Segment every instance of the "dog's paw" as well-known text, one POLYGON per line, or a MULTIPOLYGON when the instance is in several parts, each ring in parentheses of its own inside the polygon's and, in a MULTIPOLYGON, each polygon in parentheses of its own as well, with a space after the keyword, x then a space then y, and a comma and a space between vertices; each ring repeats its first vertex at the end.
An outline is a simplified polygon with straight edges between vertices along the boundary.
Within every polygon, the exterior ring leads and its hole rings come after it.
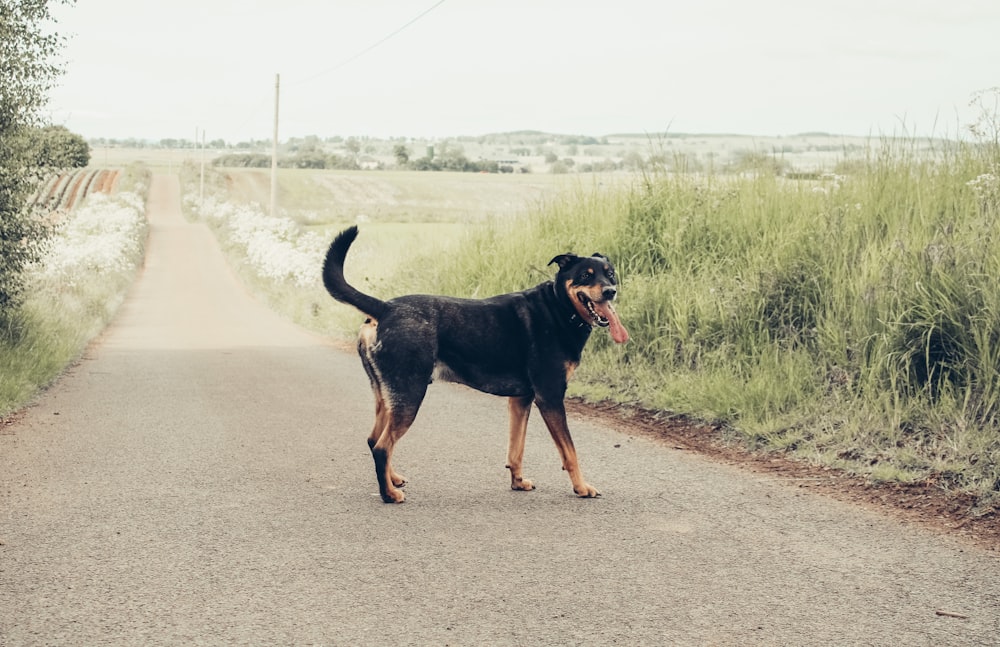
POLYGON ((393 473, 391 477, 392 485, 398 488, 403 487, 407 482, 406 477, 401 474, 393 473))
POLYGON ((580 486, 575 486, 574 491, 578 497, 585 498, 595 498, 601 496, 600 492, 588 484, 584 483, 580 486))
POLYGON ((534 489, 534 486, 531 480, 527 479, 520 478, 512 481, 511 485, 511 489, 517 491, 530 491, 534 489))
POLYGON ((403 503, 405 500, 405 493, 401 490, 394 488, 389 488, 382 494, 382 498, 385 503, 403 503))

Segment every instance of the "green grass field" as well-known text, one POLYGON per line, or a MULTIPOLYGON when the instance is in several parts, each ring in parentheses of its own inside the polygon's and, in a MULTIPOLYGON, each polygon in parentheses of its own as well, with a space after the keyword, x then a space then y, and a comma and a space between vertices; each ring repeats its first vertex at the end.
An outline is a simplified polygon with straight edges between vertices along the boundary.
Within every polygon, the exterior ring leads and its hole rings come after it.
MULTIPOLYGON (((305 224, 337 222, 454 223, 470 224, 491 216, 510 216, 538 206, 565 191, 593 181, 593 177, 546 174, 513 174, 505 175, 449 172, 423 173, 408 171, 327 171, 278 169, 277 206, 292 218, 305 224)), ((268 206, 270 199, 270 170, 248 169, 225 169, 216 171, 225 176, 228 197, 233 200, 255 202, 268 206)))

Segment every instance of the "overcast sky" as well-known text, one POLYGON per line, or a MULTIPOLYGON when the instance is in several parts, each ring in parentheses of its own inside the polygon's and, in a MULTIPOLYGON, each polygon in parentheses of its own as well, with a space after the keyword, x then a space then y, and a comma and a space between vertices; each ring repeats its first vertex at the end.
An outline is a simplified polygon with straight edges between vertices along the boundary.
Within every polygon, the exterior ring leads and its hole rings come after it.
POLYGON ((193 138, 198 128, 229 142, 271 138, 276 73, 281 76, 279 137, 348 135, 438 137, 532 130, 599 136, 616 133, 734 133, 764 136, 819 131, 849 135, 930 134, 955 137, 979 113, 968 106, 974 92, 1000 85, 1000 0, 685 0, 267 0, 171 0, 165 3, 130 0, 78 0, 76 6, 56 9, 58 31, 70 39, 63 53, 66 73, 49 106, 52 120, 86 137, 193 138))

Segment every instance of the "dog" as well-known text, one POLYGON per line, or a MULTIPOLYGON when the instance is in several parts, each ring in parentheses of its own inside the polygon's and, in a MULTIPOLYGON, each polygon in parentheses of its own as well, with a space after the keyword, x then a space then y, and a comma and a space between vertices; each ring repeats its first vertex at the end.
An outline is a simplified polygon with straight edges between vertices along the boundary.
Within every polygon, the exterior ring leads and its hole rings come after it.
POLYGON ((580 362, 582 351, 595 325, 608 329, 614 342, 625 343, 630 339, 612 304, 617 295, 617 278, 610 260, 598 253, 586 258, 570 254, 557 255, 549 263, 559 267, 554 279, 525 290, 480 300, 426 295, 407 295, 384 301, 361 292, 347 283, 343 273, 347 252, 359 233, 355 225, 337 235, 328 249, 323 268, 323 284, 334 299, 354 307, 367 317, 361 327, 357 347, 375 397, 375 421, 368 442, 374 461, 380 494, 385 503, 403 503, 405 478, 392 467, 393 447, 412 425, 429 385, 435 378, 460 383, 484 392, 508 398, 509 434, 507 462, 513 490, 530 491, 535 486, 521 474, 527 424, 532 403, 536 405, 555 443, 576 495, 595 498, 601 494, 584 480, 567 423, 564 401, 567 383, 580 362))

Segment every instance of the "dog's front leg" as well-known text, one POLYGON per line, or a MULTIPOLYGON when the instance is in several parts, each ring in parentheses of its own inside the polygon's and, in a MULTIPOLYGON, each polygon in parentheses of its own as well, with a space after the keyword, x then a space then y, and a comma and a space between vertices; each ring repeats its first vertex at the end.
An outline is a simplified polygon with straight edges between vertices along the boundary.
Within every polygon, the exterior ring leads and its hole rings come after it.
POLYGON ((508 402, 510 430, 507 459, 507 466, 511 474, 511 489, 527 491, 534 489, 532 482, 522 476, 522 465, 527 426, 532 400, 532 396, 527 397, 510 397, 508 402))
POLYGON ((568 427, 564 405, 561 400, 556 404, 536 400, 537 405, 549 431, 560 453, 564 470, 568 472, 575 493, 580 497, 589 498, 600 496, 600 492, 591 486, 584 480, 579 465, 575 448, 568 427))

